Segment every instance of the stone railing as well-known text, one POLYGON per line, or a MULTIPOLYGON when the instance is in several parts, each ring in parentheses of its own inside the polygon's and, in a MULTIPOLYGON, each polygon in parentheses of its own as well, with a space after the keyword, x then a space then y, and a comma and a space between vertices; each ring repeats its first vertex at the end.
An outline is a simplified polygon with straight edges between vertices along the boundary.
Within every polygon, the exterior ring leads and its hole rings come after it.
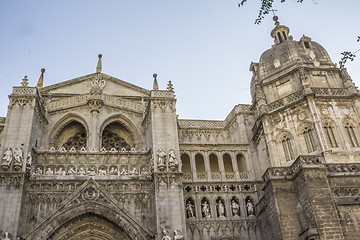
POLYGON ((224 126, 223 121, 215 121, 197 120, 178 120, 179 126, 182 128, 223 128, 224 126))
POLYGON ((294 103, 295 102, 303 98, 303 90, 299 90, 299 91, 293 93, 278 100, 269 104, 268 107, 270 112, 279 109, 288 104, 294 103))
POLYGON ((174 98, 174 92, 166 90, 157 90, 155 91, 151 91, 151 97, 167 98, 174 98))
POLYGON ((318 96, 347 96, 348 94, 347 89, 345 88, 311 88, 311 89, 317 97, 318 96))
POLYGON ((360 163, 345 163, 341 164, 328 164, 326 165, 328 174, 331 175, 356 175, 360 174, 360 163))
POLYGON ((207 178, 207 174, 205 173, 198 173, 197 176, 198 179, 201 180, 206 180, 207 178))
POLYGON ((34 87, 13 87, 13 91, 12 94, 22 95, 35 94, 36 94, 36 88, 34 87))
MULTIPOLYGON (((49 103, 48 108, 49 111, 54 111, 59 110, 65 108, 80 106, 87 104, 88 101, 92 98, 91 94, 84 94, 86 95, 81 95, 70 97, 65 98, 57 101, 53 101, 49 103)), ((139 112, 143 112, 145 108, 143 104, 132 101, 119 97, 112 96, 104 94, 103 93, 100 100, 110 105, 139 112)))
POLYGON ((249 179, 249 173, 245 173, 241 172, 238 174, 240 175, 240 179, 249 179))
POLYGON ((233 173, 226 173, 225 175, 227 180, 235 180, 235 174, 233 173))
POLYGON ((193 179, 192 174, 193 173, 184 173, 183 176, 184 180, 192 180, 193 179))

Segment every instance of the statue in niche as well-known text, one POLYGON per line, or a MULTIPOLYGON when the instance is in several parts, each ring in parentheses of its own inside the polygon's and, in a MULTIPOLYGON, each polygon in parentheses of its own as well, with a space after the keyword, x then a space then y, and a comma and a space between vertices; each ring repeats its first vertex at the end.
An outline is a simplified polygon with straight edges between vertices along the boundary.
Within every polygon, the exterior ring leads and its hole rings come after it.
POLYGON ((162 240, 172 240, 172 238, 167 234, 167 230, 165 229, 162 230, 163 235, 162 240))
POLYGON ((164 151, 165 150, 160 149, 157 151, 158 159, 158 166, 165 166, 165 162, 166 154, 164 151))
POLYGON ((181 235, 181 231, 179 230, 175 230, 174 233, 174 240, 181 240, 185 238, 181 235))
POLYGON ((99 175, 104 176, 102 175, 107 175, 107 171, 103 169, 99 169, 99 175))
POLYGON ((138 171, 136 167, 133 167, 133 169, 129 171, 129 174, 132 175, 139 175, 138 171))
POLYGON ((93 176, 96 175, 96 170, 94 166, 90 166, 87 173, 89 176, 93 176))
POLYGON ((194 211, 195 207, 191 202, 191 200, 188 200, 186 205, 186 209, 188 218, 194 218, 195 216, 194 211))
POLYGON ((117 169, 115 167, 111 167, 109 172, 111 176, 112 175, 117 175, 118 173, 117 169))
POLYGON ((14 152, 13 154, 14 160, 14 164, 21 165, 23 160, 23 154, 21 148, 16 148, 18 147, 14 148, 14 152))
POLYGON ((76 174, 76 172, 74 168, 74 167, 71 166, 68 170, 68 174, 71 175, 72 175, 76 174))
POLYGON ((29 167, 31 167, 32 163, 32 156, 30 151, 27 156, 26 166, 29 167))
POLYGON ((239 212, 240 206, 233 198, 231 201, 231 207, 233 216, 239 216, 239 212))
POLYGON ((207 201, 204 201, 202 204, 202 211, 204 215, 206 218, 210 218, 211 217, 210 210, 210 206, 207 201))
POLYGON ((43 173, 42 169, 39 167, 38 166, 35 172, 35 175, 42 175, 43 173))
POLYGON ((217 203, 218 217, 225 217, 225 207, 221 199, 219 199, 217 203))
POLYGON ((45 174, 48 175, 53 175, 54 174, 53 170, 49 167, 48 167, 45 174))
POLYGON ((7 148, 4 153, 4 155, 2 165, 7 165, 8 167, 11 163, 13 156, 13 154, 10 148, 7 148))
POLYGON ((247 207, 248 216, 253 216, 254 214, 254 205, 252 203, 250 199, 247 201, 246 207, 247 207))
POLYGON ((127 170, 123 167, 121 171, 120 170, 120 175, 128 175, 128 174, 127 170))
POLYGON ((55 172, 57 176, 58 175, 65 175, 65 172, 62 167, 60 167, 58 168, 60 169, 55 172))
POLYGON ((178 165, 178 163, 176 159, 175 153, 173 149, 169 150, 169 165, 178 165))
POLYGON ((85 175, 86 173, 86 172, 83 167, 80 167, 78 174, 81 175, 85 175))

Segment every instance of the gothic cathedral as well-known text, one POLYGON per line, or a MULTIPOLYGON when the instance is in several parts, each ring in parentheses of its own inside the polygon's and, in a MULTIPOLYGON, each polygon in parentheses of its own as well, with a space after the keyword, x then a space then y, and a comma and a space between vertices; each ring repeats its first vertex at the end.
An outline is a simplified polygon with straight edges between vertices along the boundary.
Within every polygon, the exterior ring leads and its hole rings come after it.
POLYGON ((0 239, 11 240, 182 240, 341 240, 360 239, 360 95, 345 67, 334 64, 323 47, 305 35, 296 41, 289 34, 289 28, 283 25, 274 16, 275 28, 270 32, 275 44, 262 54, 258 63, 253 61, 249 67, 253 74, 251 85, 252 105, 237 104, 223 121, 181 119, 177 117, 175 93, 171 81, 164 90, 159 87, 156 73, 152 90, 144 89, 103 73, 100 54, 95 73, 48 86, 44 85, 44 68, 36 87, 29 86, 26 76, 21 85, 14 87, 9 99, 7 116, 0 119, 0 239))

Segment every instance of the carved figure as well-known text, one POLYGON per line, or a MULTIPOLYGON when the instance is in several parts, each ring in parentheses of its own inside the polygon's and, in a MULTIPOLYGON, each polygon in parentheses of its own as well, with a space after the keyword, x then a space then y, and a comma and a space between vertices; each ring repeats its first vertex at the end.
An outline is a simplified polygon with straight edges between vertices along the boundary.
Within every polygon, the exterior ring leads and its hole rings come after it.
POLYGON ((239 216, 239 210, 240 206, 233 198, 231 201, 231 207, 233 216, 239 216))
POLYGON ((178 161, 177 161, 175 153, 173 149, 169 150, 169 164, 170 166, 177 165, 178 165, 178 161))
POLYGON ((167 230, 165 229, 162 230, 163 235, 162 240, 172 240, 172 239, 169 235, 168 237, 167 230))
POLYGON ((76 172, 74 168, 75 167, 70 167, 68 170, 68 174, 70 175, 74 175, 76 172))
POLYGON ((220 217, 224 217, 225 215, 225 207, 222 201, 219 199, 217 203, 218 216, 220 217))
POLYGON ((96 170, 94 166, 90 166, 87 173, 89 176, 93 176, 96 175, 96 170))
POLYGON ((48 167, 45 174, 48 175, 53 175, 54 174, 53 170, 49 167, 48 167))
POLYGON ((254 214, 254 206, 250 200, 248 200, 246 207, 247 207, 247 211, 249 216, 253 216, 254 214))
POLYGON ((31 167, 32 163, 32 156, 30 151, 27 156, 27 160, 26 165, 27 167, 31 167))
POLYGON ((99 175, 106 175, 107 174, 106 170, 102 169, 99 169, 99 175))
POLYGON ((18 165, 22 164, 23 158, 23 154, 21 148, 14 148, 14 152, 13 155, 15 162, 15 164, 19 164, 18 165))
POLYGON ((39 167, 38 166, 35 172, 35 175, 42 175, 43 173, 42 169, 39 167))
POLYGON ((11 163, 13 154, 12 153, 11 149, 9 148, 7 148, 4 154, 2 165, 7 165, 8 167, 11 163))
POLYGON ((158 166, 165 166, 165 163, 166 153, 161 149, 160 148, 157 152, 158 158, 158 166))
POLYGON ((110 172, 109 170, 110 175, 117 175, 118 172, 116 168, 115 167, 111 167, 110 172))
POLYGON ((85 175, 86 173, 86 172, 83 167, 80 167, 78 174, 81 175, 85 175))
POLYGON ((181 240, 185 238, 181 235, 181 231, 179 230, 175 230, 174 233, 174 240, 181 240))
POLYGON ((137 169, 135 166, 133 169, 129 171, 129 174, 132 175, 138 175, 139 174, 137 169))
POLYGON ((204 201, 202 204, 202 211, 206 218, 210 218, 211 216, 210 211, 210 207, 208 203, 206 202, 208 201, 204 201))
POLYGON ((124 168, 122 168, 121 172, 120 170, 120 175, 128 175, 128 173, 126 169, 124 168))
POLYGON ((189 199, 186 205, 186 209, 188 217, 191 218, 195 217, 194 213, 194 209, 195 207, 191 202, 189 199))
POLYGON ((56 171, 56 175, 65 175, 65 172, 62 167, 59 167, 58 171, 56 171))

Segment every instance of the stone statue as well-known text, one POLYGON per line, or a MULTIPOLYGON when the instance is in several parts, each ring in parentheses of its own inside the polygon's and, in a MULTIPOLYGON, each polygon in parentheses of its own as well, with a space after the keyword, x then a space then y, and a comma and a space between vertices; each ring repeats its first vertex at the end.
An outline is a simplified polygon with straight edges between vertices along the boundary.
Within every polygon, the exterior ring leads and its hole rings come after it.
POLYGON ((15 163, 15 164, 20 165, 22 164, 23 158, 23 154, 21 148, 16 148, 18 147, 14 148, 14 152, 13 155, 15 163))
POLYGON ((233 216, 239 216, 239 210, 240 206, 233 198, 231 201, 231 207, 233 216))
POLYGON ((120 175, 128 175, 128 173, 126 169, 124 168, 122 168, 121 172, 120 170, 120 175))
POLYGON ((49 167, 48 167, 45 174, 48 175, 53 175, 54 174, 53 170, 49 167))
POLYGON ((195 217, 194 212, 194 208, 195 208, 193 204, 192 204, 190 200, 188 200, 186 205, 186 209, 188 217, 191 218, 195 217))
POLYGON ((87 173, 89 176, 93 176, 96 175, 96 170, 94 166, 90 166, 87 173))
POLYGON ((39 167, 38 166, 35 172, 35 175, 42 175, 43 173, 42 169, 39 167))
POLYGON ((9 148, 7 148, 4 154, 2 165, 7 165, 8 167, 11 163, 13 155, 11 149, 9 148))
POLYGON ((26 163, 26 170, 27 172, 31 172, 32 158, 31 152, 29 152, 27 156, 26 163))
POLYGON ((109 170, 110 175, 117 175, 118 173, 117 169, 115 167, 111 167, 110 172, 109 170))
POLYGON ((158 158, 158 166, 165 166, 165 163, 166 153, 161 149, 160 148, 157 152, 158 158))
POLYGON ((83 167, 80 167, 78 174, 81 175, 85 175, 86 173, 86 172, 83 167))
POLYGON ((224 217, 225 215, 225 208, 223 202, 220 200, 218 200, 217 204, 218 216, 220 217, 224 217))
POLYGON ((104 176, 102 175, 107 175, 107 171, 103 169, 99 169, 99 175, 104 176))
POLYGON ((169 235, 168 237, 167 230, 165 229, 162 230, 163 235, 162 240, 172 240, 172 239, 169 235))
POLYGON ((181 235, 181 231, 179 230, 175 230, 174 233, 174 240, 182 240, 185 238, 181 235))
POLYGON ((247 211, 249 216, 253 216, 254 214, 254 206, 250 200, 248 200, 246 207, 247 207, 247 211))
POLYGON ((70 167, 68 170, 68 174, 70 175, 74 175, 76 172, 74 168, 75 167, 70 167))
POLYGON ((62 167, 59 167, 58 171, 56 171, 56 175, 65 175, 65 172, 62 167))
POLYGON ((176 159, 175 153, 173 149, 172 149, 170 150, 169 151, 169 165, 171 166, 178 165, 178 161, 176 159))
POLYGON ((129 171, 129 174, 132 175, 138 175, 139 174, 137 168, 135 167, 133 167, 133 169, 129 171))
POLYGON ((8 233, 9 232, 5 232, 5 238, 2 238, 2 240, 10 240, 8 233))
POLYGON ((208 201, 206 201, 202 203, 202 211, 206 218, 210 218, 211 216, 210 211, 210 207, 208 203, 206 202, 208 201))

